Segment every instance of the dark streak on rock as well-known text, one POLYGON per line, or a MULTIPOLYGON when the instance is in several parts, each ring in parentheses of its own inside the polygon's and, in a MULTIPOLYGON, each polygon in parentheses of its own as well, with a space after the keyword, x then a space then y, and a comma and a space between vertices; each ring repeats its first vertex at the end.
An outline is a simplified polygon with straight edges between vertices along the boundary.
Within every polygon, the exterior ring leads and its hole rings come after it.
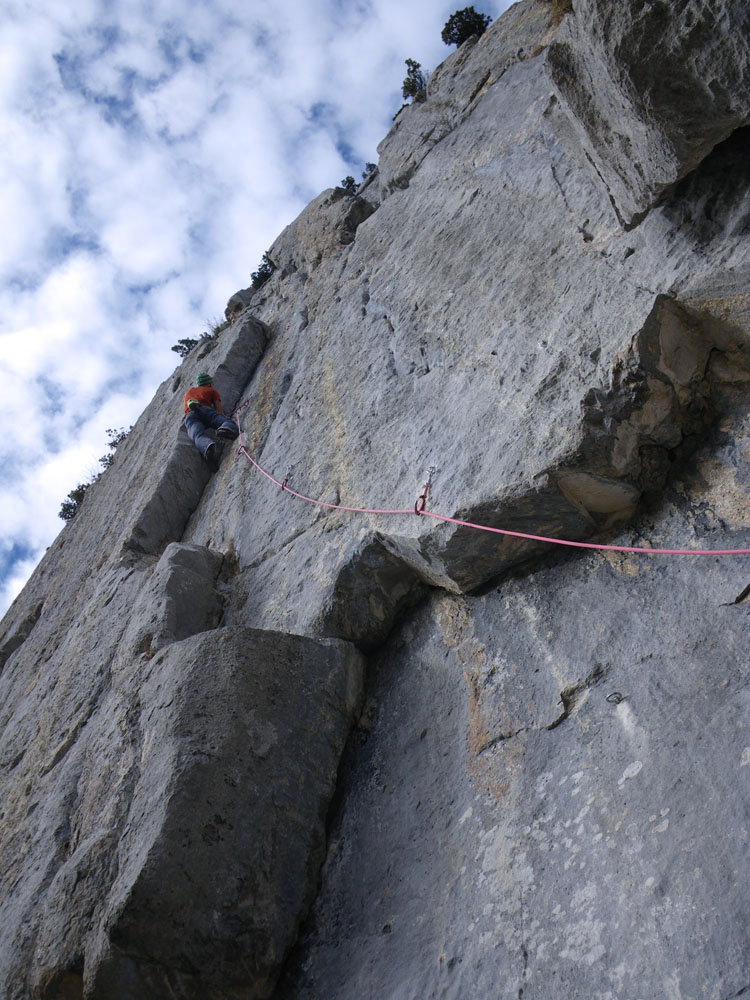
POLYGON ((597 664, 594 669, 585 679, 564 689, 559 695, 563 706, 563 711, 559 717, 545 727, 548 730, 553 730, 569 717, 580 698, 581 694, 590 688, 604 677, 607 671, 602 665, 597 664))

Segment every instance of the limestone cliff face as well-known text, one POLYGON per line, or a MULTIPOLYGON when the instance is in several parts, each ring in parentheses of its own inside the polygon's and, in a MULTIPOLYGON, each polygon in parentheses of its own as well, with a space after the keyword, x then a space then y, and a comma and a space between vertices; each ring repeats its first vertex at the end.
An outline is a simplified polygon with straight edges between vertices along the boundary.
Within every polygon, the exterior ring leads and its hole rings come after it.
POLYGON ((274 275, 259 291, 240 290, 227 305, 228 326, 168 378, 0 626, 0 918, 1 998, 353 1000, 357 998, 734 998, 750 990, 748 854, 748 557, 673 557, 565 549, 416 516, 354 514, 306 503, 277 488, 230 446, 213 477, 180 428, 183 391, 201 368, 210 368, 227 407, 239 406, 246 451, 298 494, 349 507, 411 510, 432 468, 426 508, 469 521, 537 535, 663 548, 750 549, 750 157, 750 30, 742 0, 628 3, 578 0, 560 21, 545 0, 524 0, 437 68, 425 101, 402 110, 380 147, 379 171, 356 193, 324 191, 273 244, 274 275))

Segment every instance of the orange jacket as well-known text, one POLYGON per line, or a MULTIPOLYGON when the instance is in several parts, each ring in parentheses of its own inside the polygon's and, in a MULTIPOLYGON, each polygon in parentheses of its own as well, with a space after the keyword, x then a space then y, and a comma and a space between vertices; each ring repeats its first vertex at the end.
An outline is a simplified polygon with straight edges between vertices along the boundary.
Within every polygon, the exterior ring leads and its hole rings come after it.
POLYGON ((209 406, 218 412, 222 412, 220 394, 211 386, 193 386, 186 391, 184 398, 184 411, 186 415, 188 411, 188 400, 195 399, 202 405, 209 406))

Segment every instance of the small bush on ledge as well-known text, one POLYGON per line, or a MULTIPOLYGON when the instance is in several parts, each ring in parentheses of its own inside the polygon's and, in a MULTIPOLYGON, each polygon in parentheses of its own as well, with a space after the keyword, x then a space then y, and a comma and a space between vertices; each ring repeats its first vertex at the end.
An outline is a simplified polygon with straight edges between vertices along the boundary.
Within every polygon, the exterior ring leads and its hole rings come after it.
MULTIPOLYGON (((68 495, 68 499, 62 502, 58 516, 65 521, 70 521, 75 517, 89 487, 99 479, 103 472, 98 472, 87 482, 78 484, 68 495)), ((119 445, 125 440, 132 429, 132 425, 127 430, 123 428, 117 429, 110 428, 106 429, 108 440, 107 444, 110 451, 98 459, 103 471, 109 468, 115 458, 114 453, 119 445)))
POLYGON ((251 287, 254 291, 261 287, 269 280, 276 268, 276 267, 269 257, 267 252, 263 253, 261 263, 256 271, 252 272, 251 277, 251 287))
POLYGON ((441 33, 441 37, 445 44, 455 44, 459 46, 466 40, 474 35, 482 35, 492 20, 490 16, 482 14, 477 11, 471 6, 457 11, 450 16, 441 33))
POLYGON ((402 95, 405 100, 411 98, 414 100, 418 100, 425 90, 427 79, 419 63, 411 59, 407 58, 405 61, 407 68, 407 75, 402 84, 402 95))
POLYGON ((194 338, 183 338, 178 340, 177 344, 172 346, 171 350, 177 353, 181 358, 185 358, 197 344, 198 340, 194 338))
POLYGON ((220 325, 214 324, 211 325, 211 332, 206 332, 202 333, 199 339, 193 338, 183 338, 179 340, 177 344, 172 346, 171 350, 177 353, 183 359, 200 343, 211 339, 228 324, 225 323, 220 325))

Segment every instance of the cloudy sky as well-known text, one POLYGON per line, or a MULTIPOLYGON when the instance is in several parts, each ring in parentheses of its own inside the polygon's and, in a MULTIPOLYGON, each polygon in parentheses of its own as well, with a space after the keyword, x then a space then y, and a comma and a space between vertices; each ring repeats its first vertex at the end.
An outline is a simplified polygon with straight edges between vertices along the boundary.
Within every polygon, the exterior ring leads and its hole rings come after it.
MULTIPOLYGON (((229 295, 245 286, 274 238, 316 194, 350 174, 359 180, 399 106, 407 56, 431 70, 452 51, 439 38, 447 17, 461 5, 452 0, 85 0, 4 0, 0 18, 0 349, 5 396, 5 422, 0 445, 0 614, 4 611, 63 524, 57 513, 69 490, 94 476, 107 449, 106 429, 129 427, 180 359, 170 349, 181 337, 196 337, 221 317, 229 295)), ((474 6, 494 18, 510 4, 505 0, 483 0, 474 6)))

